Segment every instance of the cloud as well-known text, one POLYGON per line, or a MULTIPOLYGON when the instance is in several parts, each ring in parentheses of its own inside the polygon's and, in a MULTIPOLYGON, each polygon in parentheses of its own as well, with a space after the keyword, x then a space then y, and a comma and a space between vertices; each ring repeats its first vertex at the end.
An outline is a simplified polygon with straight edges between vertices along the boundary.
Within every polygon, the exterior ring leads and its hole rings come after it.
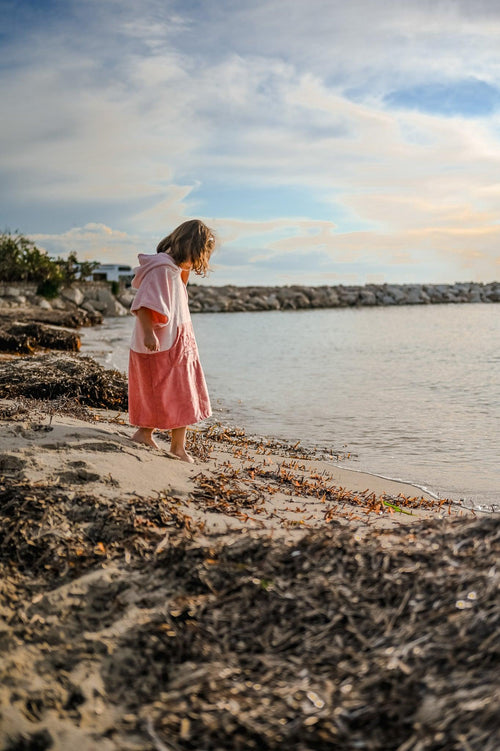
POLYGON ((500 12, 494 2, 471 3, 412 0, 396 2, 321 0, 257 0, 249 4, 218 0, 210 4, 156 0, 141 1, 66 3, 39 24, 26 3, 17 14, 5 13, 15 24, 0 56, 0 97, 9 104, 9 117, 3 119, 0 161, 3 204, 28 217, 43 215, 54 229, 36 235, 58 253, 74 247, 84 256, 133 261, 137 249, 152 248, 161 236, 189 216, 202 215, 229 248, 224 263, 244 282, 237 253, 256 269, 266 265, 277 275, 282 253, 304 260, 304 274, 312 252, 326 253, 334 275, 354 257, 371 267, 345 273, 374 274, 395 264, 394 274, 414 274, 419 257, 439 274, 445 262, 450 274, 466 269, 490 279, 498 268, 497 221, 500 157, 499 118, 494 105, 500 84, 500 64, 497 52, 500 12), (234 193, 230 210, 209 197, 219 186, 234 193), (271 204, 260 214, 247 204, 260 189, 271 204), (273 195, 281 190, 287 199, 273 203, 273 195), (304 209, 303 191, 311 196, 304 209))
POLYGON ((47 233, 34 234, 30 237, 39 247, 45 250, 51 255, 57 256, 61 255, 65 256, 71 251, 76 250, 80 260, 96 260, 102 262, 119 262, 135 264, 138 252, 144 252, 142 238, 130 235, 122 231, 115 230, 103 224, 90 223, 82 227, 76 227, 62 233, 51 234, 47 233))

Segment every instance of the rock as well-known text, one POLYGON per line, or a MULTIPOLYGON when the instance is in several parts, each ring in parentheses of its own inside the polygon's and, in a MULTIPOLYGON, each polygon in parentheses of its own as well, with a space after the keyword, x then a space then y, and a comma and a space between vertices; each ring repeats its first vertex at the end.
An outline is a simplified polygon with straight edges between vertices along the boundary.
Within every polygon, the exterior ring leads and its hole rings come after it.
POLYGON ((96 310, 90 301, 85 301, 80 307, 84 309, 87 312, 94 314, 96 313, 96 310))
POLYGON ((60 298, 55 297, 51 302, 51 305, 53 309, 62 311, 66 311, 67 310, 67 306, 65 302, 60 298))
POLYGON ((37 303, 38 307, 42 309, 43 310, 52 310, 52 307, 48 300, 41 298, 37 303))
POLYGON ((395 298, 387 294, 386 294, 382 296, 381 300, 381 304, 385 306, 397 305, 395 298))
MULTIPOLYGON (((86 300, 86 304, 90 304, 94 310, 104 313, 106 313, 110 303, 102 300, 94 299, 86 300)), ((84 303, 81 307, 84 307, 84 303)))
POLYGON ((478 303, 482 302, 482 298, 481 293, 479 289, 472 289, 469 293, 468 297, 468 301, 471 303, 478 303))
POLYGON ((327 290, 326 295, 325 295, 328 307, 337 307, 340 303, 339 297, 336 290, 331 288, 327 290))
POLYGON ((14 298, 18 297, 22 294, 20 289, 15 287, 6 287, 4 291, 4 296, 6 297, 10 297, 14 298))
POLYGON ((386 294, 392 297, 396 303, 401 303, 405 301, 406 297, 406 293, 399 287, 392 285, 386 287, 386 294))
POLYGON ((117 300, 115 299, 111 305, 108 308, 105 315, 112 317, 122 317, 128 315, 129 311, 117 300))
POLYGON ((102 315, 97 312, 93 314, 82 309, 71 306, 71 311, 50 309, 50 310, 43 309, 39 307, 28 307, 17 309, 2 310, 0 320, 1 325, 14 322, 35 322, 70 328, 77 328, 81 326, 88 326, 98 324, 102 322, 102 315))
POLYGON ((73 287, 68 287, 61 290, 61 297, 79 306, 84 302, 84 296, 82 291, 76 286, 71 286, 73 287))
POLYGON ((297 309, 304 308, 311 308, 311 302, 309 298, 302 292, 298 292, 300 293, 294 295, 293 301, 297 309))
POLYGON ((136 294, 135 290, 129 289, 118 295, 118 300, 125 308, 129 309, 131 306, 136 294))
POLYGON ((487 293, 486 299, 492 302, 500 302, 500 287, 496 287, 498 288, 493 289, 487 293))
POLYGON ((279 310, 280 308, 280 303, 275 293, 269 295, 265 298, 264 299, 267 305, 269 310, 279 310))
POLYGON ((360 293, 360 301, 362 305, 368 306, 372 306, 377 304, 376 296, 374 292, 370 290, 365 290, 360 293))

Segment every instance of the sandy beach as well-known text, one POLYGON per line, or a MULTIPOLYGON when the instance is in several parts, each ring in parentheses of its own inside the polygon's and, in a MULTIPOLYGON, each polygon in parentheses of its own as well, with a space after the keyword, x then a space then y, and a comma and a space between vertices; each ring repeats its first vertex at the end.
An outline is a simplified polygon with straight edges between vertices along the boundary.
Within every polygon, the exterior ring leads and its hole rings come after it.
POLYGON ((468 737, 468 748, 493 749, 497 712, 498 612, 494 598, 497 584, 498 526, 494 516, 477 517, 449 502, 439 501, 409 485, 339 468, 334 462, 266 438, 254 439, 217 425, 189 431, 189 445, 197 463, 189 465, 169 456, 167 434, 159 436, 160 450, 133 443, 125 413, 12 398, 0 402, 1 599, 0 740, 1 748, 116 751, 217 748, 372 749, 453 748, 457 737, 468 737), (417 745, 438 733, 445 739, 441 745, 417 745))

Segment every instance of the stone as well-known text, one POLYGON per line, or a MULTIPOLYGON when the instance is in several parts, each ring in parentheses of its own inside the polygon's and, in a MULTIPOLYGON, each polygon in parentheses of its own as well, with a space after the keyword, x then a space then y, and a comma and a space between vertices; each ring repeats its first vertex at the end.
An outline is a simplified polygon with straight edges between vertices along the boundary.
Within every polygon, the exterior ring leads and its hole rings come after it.
POLYGON ((360 301, 362 305, 367 306, 372 306, 377 304, 376 296, 374 292, 370 290, 365 290, 360 293, 360 301))
MULTIPOLYGON (((106 312, 111 301, 106 301, 95 299, 90 299, 85 302, 91 305, 93 309, 103 313, 106 312)), ((80 307, 84 307, 85 303, 84 304, 80 307)))
POLYGON ((110 306, 109 304, 107 310, 104 314, 110 317, 122 317, 128 315, 129 311, 117 300, 115 298, 113 302, 110 306))
POLYGON ((340 303, 339 297, 337 293, 334 289, 328 289, 325 295, 326 300, 329 307, 337 307, 340 303))
POLYGON ((21 295, 21 291, 19 288, 13 287, 6 287, 4 291, 4 296, 6 297, 10 297, 15 298, 21 295))
POLYGON ((51 302, 51 304, 52 308, 56 310, 65 311, 67 310, 67 306, 64 301, 60 298, 54 298, 51 302))
POLYGON ((381 304, 385 306, 393 306, 397 304, 395 298, 387 294, 382 296, 381 300, 381 304))
POLYGON ((487 293, 487 299, 492 302, 500 302, 500 288, 496 288, 487 293))
POLYGON ((52 306, 48 300, 42 298, 38 301, 37 306, 43 310, 52 310, 52 306))
POLYGON ((132 304, 135 297, 135 291, 127 290, 118 295, 118 300, 125 308, 130 308, 132 304))
POLYGON ((399 287, 392 285, 386 287, 386 291, 387 295, 389 295, 394 299, 396 303, 403 303, 406 299, 406 292, 399 287))
POLYGON ((419 290, 411 289, 408 293, 404 304, 412 305, 421 304, 423 303, 422 294, 419 290))
POLYGON ((481 293, 479 289, 472 289, 469 293, 468 297, 468 301, 471 303, 478 303, 482 302, 482 298, 481 293))
POLYGON ((82 291, 76 286, 71 286, 73 287, 68 287, 61 290, 61 297, 79 306, 84 302, 84 295, 82 291))

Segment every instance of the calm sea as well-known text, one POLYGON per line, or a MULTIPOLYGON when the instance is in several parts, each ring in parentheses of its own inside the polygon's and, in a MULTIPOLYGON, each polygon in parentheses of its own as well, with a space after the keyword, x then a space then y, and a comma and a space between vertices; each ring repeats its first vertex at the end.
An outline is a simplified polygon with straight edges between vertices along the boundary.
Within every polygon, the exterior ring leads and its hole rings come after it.
MULTIPOLYGON (((459 499, 485 509, 500 504, 500 304, 455 305, 193 315, 193 323, 212 400, 221 420, 244 427, 247 432, 279 437, 352 455, 341 465, 415 483, 439 495, 459 499)), ((106 320, 103 326, 83 331, 82 353, 90 354, 106 366, 126 370, 132 318, 106 320)))

